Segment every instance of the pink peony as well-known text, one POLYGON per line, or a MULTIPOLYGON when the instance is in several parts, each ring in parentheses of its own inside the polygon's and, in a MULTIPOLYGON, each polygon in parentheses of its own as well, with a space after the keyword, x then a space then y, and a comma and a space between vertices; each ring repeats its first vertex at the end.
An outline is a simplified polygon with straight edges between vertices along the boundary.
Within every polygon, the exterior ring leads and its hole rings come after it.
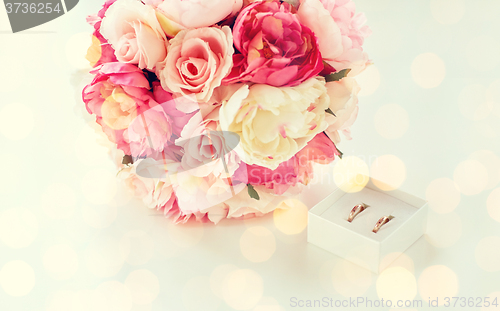
POLYGON ((234 52, 232 45, 232 35, 229 27, 225 26, 220 29, 216 27, 210 27, 181 31, 174 38, 170 40, 170 45, 166 59, 157 67, 157 74, 164 88, 169 90, 186 96, 191 95, 195 97, 197 102, 205 102, 209 101, 215 88, 221 85, 221 81, 230 72, 232 65, 232 56, 234 52))
POLYGON ((181 146, 184 152, 181 163, 181 167, 186 171, 191 170, 190 174, 201 177, 204 177, 213 174, 218 177, 232 176, 238 167, 240 160, 233 148, 238 144, 239 140, 237 134, 225 132, 217 131, 217 124, 208 120, 203 120, 201 116, 201 112, 197 112, 186 125, 183 130, 180 138, 176 140, 176 145, 181 146), (224 157, 225 165, 222 160, 222 156, 224 157), (229 175, 225 172, 227 167, 229 175))
POLYGON ((305 148, 298 152, 295 157, 298 158, 299 165, 304 165, 309 162, 314 162, 322 164, 327 164, 332 162, 335 158, 335 156, 339 156, 340 153, 333 142, 329 138, 325 133, 319 133, 310 141, 308 143, 305 148))
POLYGON ((256 165, 247 165, 248 175, 248 183, 255 186, 264 186, 268 189, 273 189, 275 194, 280 195, 286 192, 290 186, 294 186, 301 181, 301 176, 299 176, 299 169, 298 162, 296 157, 293 157, 282 163, 274 170, 264 167, 256 165))
POLYGON ((183 129, 189 121, 196 111, 186 111, 182 106, 186 104, 186 101, 183 101, 184 98, 178 99, 174 99, 173 95, 162 88, 159 81, 155 81, 153 84, 153 91, 154 97, 156 102, 161 105, 163 109, 169 117, 171 123, 172 129, 172 134, 176 139, 180 136, 183 129))
POLYGON ((249 81, 261 84, 268 84, 274 86, 295 86, 320 73, 323 69, 322 57, 317 44, 317 40, 314 34, 309 28, 302 25, 296 15, 292 13, 293 8, 288 3, 281 3, 277 0, 271 1, 260 1, 252 3, 241 11, 233 28, 234 42, 236 48, 241 54, 234 54, 234 67, 230 75, 225 82, 229 83, 249 81))
POLYGON ((172 134, 172 128, 170 119, 163 109, 161 105, 157 105, 145 111, 134 119, 124 134, 125 140, 129 143, 132 157, 137 157, 150 156, 158 154, 164 151, 168 147, 168 143, 172 134))
POLYGON ((163 28, 168 35, 172 37, 176 35, 180 30, 206 27, 214 25, 228 17, 236 14, 242 7, 242 0, 168 0, 164 1, 160 0, 147 0, 144 2, 157 8, 158 18, 163 28))
POLYGON ((299 183, 307 185, 312 177, 313 171, 312 162, 316 162, 322 164, 327 164, 331 162, 340 154, 333 143, 324 133, 320 133, 313 138, 308 144, 293 157, 287 161, 280 164, 277 169, 273 170, 257 165, 253 165, 247 166, 248 174, 248 183, 256 186, 260 185, 264 186, 268 189, 273 189, 275 194, 280 195, 284 194, 289 188, 299 183))
POLYGON ((126 154, 130 154, 129 147, 122 136, 124 131, 141 111, 147 109, 156 104, 149 89, 149 83, 143 72, 134 65, 115 62, 104 64, 90 72, 96 75, 93 81, 83 89, 83 100, 89 113, 96 115, 97 121, 101 126, 111 141, 117 144, 119 149, 123 150, 126 154))
POLYGON ((91 15, 87 17, 87 22, 96 29, 93 34, 92 41, 92 45, 88 48, 87 59, 91 62, 92 67, 96 67, 104 63, 111 62, 116 62, 115 51, 108 42, 102 35, 100 31, 101 23, 103 17, 111 4, 112 4, 117 0, 107 0, 103 6, 103 8, 99 11, 97 15, 91 15))
POLYGON ((320 51, 324 60, 338 71, 348 68, 352 69, 349 75, 353 76, 361 72, 369 62, 368 55, 364 52, 362 47, 364 40, 371 32, 368 26, 363 26, 366 21, 364 14, 355 14, 355 6, 353 0, 302 0, 297 13, 302 24, 310 28, 317 36, 320 51))
POLYGON ((157 19, 155 11, 153 7, 145 5, 136 0, 118 0, 110 6, 102 20, 100 31, 113 47, 118 61, 126 63, 137 64, 139 68, 144 69, 153 70, 158 62, 163 61, 166 55, 168 41, 166 40, 166 36, 157 19))

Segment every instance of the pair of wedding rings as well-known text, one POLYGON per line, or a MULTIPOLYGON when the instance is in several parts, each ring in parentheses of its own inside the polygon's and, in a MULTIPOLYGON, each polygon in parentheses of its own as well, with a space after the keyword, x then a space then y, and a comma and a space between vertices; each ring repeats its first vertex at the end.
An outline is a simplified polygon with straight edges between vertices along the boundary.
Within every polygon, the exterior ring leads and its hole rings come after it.
MULTIPOLYGON (((370 206, 364 203, 362 203, 355 206, 354 206, 349 215, 347 220, 348 222, 352 222, 356 216, 362 212, 367 208, 370 206)), ((394 216, 390 215, 386 216, 384 216, 379 219, 375 225, 372 231, 373 233, 377 233, 382 226, 386 224, 390 221, 395 218, 394 216)))

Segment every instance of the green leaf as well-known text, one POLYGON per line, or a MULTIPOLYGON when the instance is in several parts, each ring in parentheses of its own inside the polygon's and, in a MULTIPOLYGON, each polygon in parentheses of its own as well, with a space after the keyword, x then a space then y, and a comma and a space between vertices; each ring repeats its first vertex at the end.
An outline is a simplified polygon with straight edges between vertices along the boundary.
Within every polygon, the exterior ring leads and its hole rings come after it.
POLYGON ((251 184, 247 184, 248 189, 248 193, 250 197, 256 200, 260 200, 260 196, 259 195, 252 185, 251 184))
POLYGON ((339 152, 339 156, 338 156, 341 160, 343 156, 343 153, 338 149, 336 145, 335 146, 336 150, 339 152))
POLYGON ((336 116, 330 108, 329 107, 326 111, 326 113, 332 114, 332 115, 336 117, 336 116))
MULTIPOLYGON (((341 160, 343 156, 343 154, 337 147, 335 143, 333 143, 336 150, 339 154, 338 156, 341 160)), ((331 139, 325 131, 323 131, 323 135, 324 133, 331 141, 331 139)))
POLYGON ((283 0, 283 2, 285 2, 289 4, 297 9, 299 5, 300 1, 299 3, 299 0, 283 0))
POLYGON ((347 76, 351 70, 352 69, 346 69, 339 71, 326 76, 325 77, 326 82, 329 82, 338 81, 347 76))

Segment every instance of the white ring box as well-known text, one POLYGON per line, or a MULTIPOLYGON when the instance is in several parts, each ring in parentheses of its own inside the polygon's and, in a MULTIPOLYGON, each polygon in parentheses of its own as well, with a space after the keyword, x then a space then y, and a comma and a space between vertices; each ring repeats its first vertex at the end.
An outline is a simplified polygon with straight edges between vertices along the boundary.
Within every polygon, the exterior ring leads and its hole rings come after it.
POLYGON ((370 179, 365 187, 357 192, 349 192, 355 186, 352 182, 341 186, 308 211, 308 242, 320 247, 334 254, 361 266, 375 273, 379 273, 392 262, 383 259, 390 253, 402 253, 424 234, 426 229, 428 206, 426 201, 422 199, 399 190, 383 191, 374 184, 383 184, 381 181, 375 180, 363 175, 356 175, 370 179), (352 222, 346 221, 354 205, 365 203, 371 206, 356 216, 352 222), (380 228, 377 234, 372 232, 374 226, 381 217, 391 215, 396 217, 380 228), (346 188, 348 184, 354 186, 351 188, 346 188))

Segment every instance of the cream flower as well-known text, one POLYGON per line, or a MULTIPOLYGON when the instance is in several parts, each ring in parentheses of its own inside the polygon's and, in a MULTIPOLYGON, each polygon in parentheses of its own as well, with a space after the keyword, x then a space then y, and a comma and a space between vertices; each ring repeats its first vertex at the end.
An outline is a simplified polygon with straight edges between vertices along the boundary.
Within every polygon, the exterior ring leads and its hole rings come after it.
MULTIPOLYGON (((126 185, 136 197, 141 198, 145 205, 146 205, 151 209, 164 209, 165 214, 172 209, 173 204, 176 198, 172 184, 167 176, 163 176, 163 178, 154 178, 146 173, 136 171, 141 168, 141 164, 145 164, 142 168, 155 167, 159 167, 156 161, 150 158, 145 159, 140 159, 132 165, 123 168, 117 175, 124 181, 126 185)), ((169 165, 171 165, 173 161, 168 161, 169 165)))
POLYGON ((212 174, 205 177, 199 177, 191 174, 191 171, 178 171, 170 176, 178 202, 179 208, 183 214, 187 214, 200 212, 204 212, 208 209, 221 203, 237 194, 246 188, 246 184, 242 183, 233 185, 231 181, 226 178, 216 177, 212 174))
POLYGON ((328 107, 330 100, 323 78, 312 78, 297 86, 293 87, 277 87, 261 84, 255 84, 249 87, 245 84, 226 102, 221 107, 219 113, 221 127, 222 131, 230 131, 240 135, 240 144, 236 150, 245 163, 263 166, 275 170, 280 163, 289 159, 304 147, 317 134, 323 131, 327 126, 325 119, 325 111, 328 107))
POLYGON ((339 81, 329 82, 326 85, 331 100, 329 108, 335 115, 328 114, 326 119, 328 123, 328 128, 324 131, 335 144, 340 143, 340 131, 347 139, 351 139, 350 132, 350 126, 353 124, 357 117, 358 111, 358 100, 357 95, 361 89, 354 78, 346 77, 339 81))
POLYGON ((158 18, 163 28, 168 35, 172 37, 176 35, 180 30, 206 27, 214 25, 228 17, 236 15, 241 9, 243 0, 168 0, 164 1, 160 0, 145 0, 145 3, 156 7, 158 18))

